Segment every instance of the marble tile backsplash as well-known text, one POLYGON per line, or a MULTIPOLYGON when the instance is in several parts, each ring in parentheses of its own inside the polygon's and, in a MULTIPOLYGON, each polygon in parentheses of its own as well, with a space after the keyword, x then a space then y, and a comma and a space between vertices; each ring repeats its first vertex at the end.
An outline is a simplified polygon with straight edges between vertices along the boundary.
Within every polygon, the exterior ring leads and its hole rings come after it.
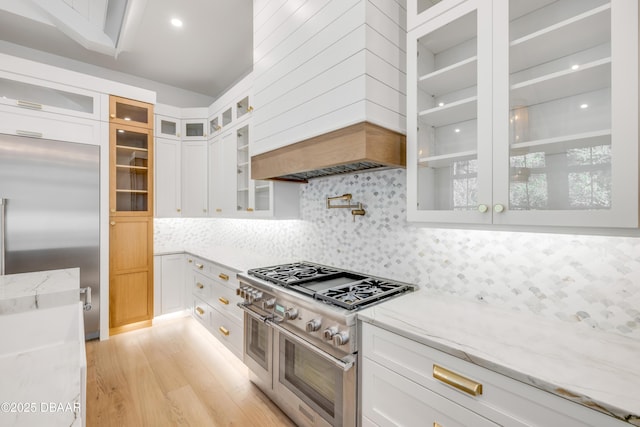
POLYGON ((302 259, 409 282, 434 291, 571 322, 580 322, 587 327, 640 340, 640 238, 456 229, 439 229, 406 223, 406 177, 405 170, 392 170, 315 179, 300 187, 301 220, 155 219, 155 251, 160 252, 205 244, 236 247, 276 257, 302 259), (367 215, 353 219, 348 209, 326 209, 326 197, 351 193, 354 201, 364 205, 367 215))

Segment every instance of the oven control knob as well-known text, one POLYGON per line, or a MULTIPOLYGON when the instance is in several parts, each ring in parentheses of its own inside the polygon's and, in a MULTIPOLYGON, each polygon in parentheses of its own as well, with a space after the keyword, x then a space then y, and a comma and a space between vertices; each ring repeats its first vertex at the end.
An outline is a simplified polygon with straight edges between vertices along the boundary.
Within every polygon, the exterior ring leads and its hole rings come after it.
POLYGON ((275 304, 275 298, 271 298, 264 301, 262 301, 262 308, 266 310, 273 309, 273 308, 275 304))
POLYGON ((324 330, 323 335, 326 341, 327 340, 332 340, 333 336, 338 333, 338 328, 334 326, 335 327, 330 327, 324 330))
POLYGON ((297 318, 298 314, 298 310, 294 308, 290 308, 284 312, 284 316, 283 316, 285 320, 293 320, 297 318))
POLYGON ((321 326, 321 320, 320 318, 316 318, 311 320, 306 323, 305 328, 307 332, 315 332, 319 330, 321 326))
POLYGON ((254 301, 256 301, 256 302, 261 300, 263 296, 263 294, 262 292, 257 290, 253 290, 251 293, 254 301))
POLYGON ((346 331, 343 331, 339 332, 333 336, 333 344, 336 346, 340 346, 346 344, 349 340, 349 333, 346 331))

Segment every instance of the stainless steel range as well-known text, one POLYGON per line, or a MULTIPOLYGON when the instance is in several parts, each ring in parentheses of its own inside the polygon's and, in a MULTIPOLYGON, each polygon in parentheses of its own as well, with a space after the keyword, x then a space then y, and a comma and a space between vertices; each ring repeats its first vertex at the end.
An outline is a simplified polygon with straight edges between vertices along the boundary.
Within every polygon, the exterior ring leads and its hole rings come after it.
POLYGON ((245 311, 244 361, 250 369, 251 380, 270 396, 297 424, 305 426, 355 426, 357 419, 357 335, 356 312, 360 309, 417 289, 412 285, 307 262, 294 263, 254 269, 237 275, 241 285, 236 292, 245 299, 239 306, 245 311))

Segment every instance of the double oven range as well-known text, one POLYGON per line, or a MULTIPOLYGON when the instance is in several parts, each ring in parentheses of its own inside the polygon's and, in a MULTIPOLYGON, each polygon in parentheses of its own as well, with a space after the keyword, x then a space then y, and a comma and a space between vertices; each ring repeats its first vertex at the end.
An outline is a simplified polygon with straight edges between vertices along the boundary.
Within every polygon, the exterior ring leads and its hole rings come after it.
POLYGON ((245 300, 238 305, 245 311, 244 334, 244 362, 249 368, 250 378, 300 426, 355 426, 357 421, 358 351, 356 312, 360 309, 414 290, 416 286, 307 262, 299 262, 268 267, 251 269, 238 275, 240 286, 236 292, 245 300))

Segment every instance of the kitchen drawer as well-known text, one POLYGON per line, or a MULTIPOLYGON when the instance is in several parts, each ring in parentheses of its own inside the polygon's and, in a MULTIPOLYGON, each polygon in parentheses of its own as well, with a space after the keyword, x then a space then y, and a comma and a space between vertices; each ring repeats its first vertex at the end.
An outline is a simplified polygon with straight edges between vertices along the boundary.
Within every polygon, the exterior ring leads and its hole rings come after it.
POLYGON ((203 301, 197 298, 193 298, 194 303, 193 304, 193 316, 208 329, 211 329, 211 314, 214 310, 207 304, 203 301))
POLYGON ((243 343, 243 326, 242 322, 238 322, 235 318, 226 316, 217 310, 213 309, 211 313, 211 325, 210 329, 216 338, 217 338, 233 353, 239 358, 242 359, 243 343))
POLYGON ((426 388, 421 386, 369 359, 365 358, 363 361, 362 376, 363 397, 362 408, 363 415, 371 422, 380 427, 410 426, 477 427, 494 427, 498 425, 483 417, 426 388))
POLYGON ((561 425, 565 427, 605 426, 620 427, 627 424, 612 417, 497 373, 375 326, 362 322, 362 357, 376 362, 422 386, 428 388, 444 397, 504 426, 542 426, 561 425), (477 383, 482 384, 482 393, 474 396, 434 378, 433 366, 439 366, 477 383))
POLYGON ((193 283, 191 284, 192 294, 205 301, 210 302, 213 294, 212 290, 213 286, 213 281, 207 277, 199 273, 194 273, 193 278, 193 283))
POLYGON ((239 285, 237 278, 237 271, 232 270, 214 263, 210 264, 210 273, 215 280, 221 284, 227 287, 235 292, 239 285))
POLYGON ((232 290, 225 286, 220 285, 218 282, 214 282, 210 303, 219 311, 225 315, 233 318, 238 322, 243 322, 243 311, 236 305, 243 300, 235 294, 235 290, 232 290))
POLYGON ((204 267, 206 267, 207 263, 208 262, 203 259, 189 254, 188 253, 186 257, 188 266, 194 271, 202 273, 204 273, 208 270, 204 267))

